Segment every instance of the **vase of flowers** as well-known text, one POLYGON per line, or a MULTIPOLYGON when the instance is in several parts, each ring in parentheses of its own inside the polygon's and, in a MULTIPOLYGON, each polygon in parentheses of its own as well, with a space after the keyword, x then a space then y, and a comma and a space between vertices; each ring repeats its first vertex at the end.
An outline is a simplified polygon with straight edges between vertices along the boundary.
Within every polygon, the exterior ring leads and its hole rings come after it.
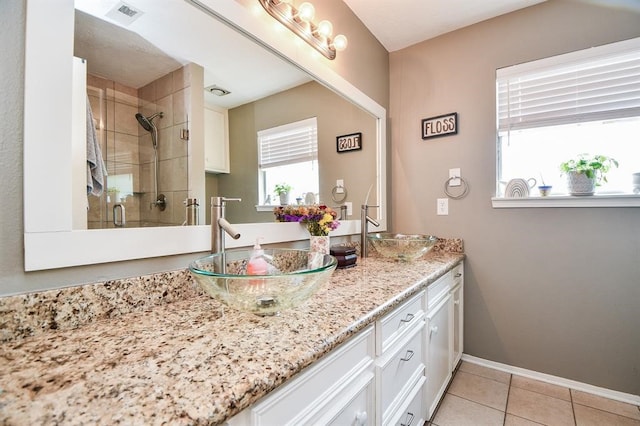
POLYGON ((277 222, 297 222, 305 225, 311 237, 310 246, 312 251, 319 251, 328 254, 330 245, 329 238, 329 232, 336 229, 339 225, 336 211, 325 205, 314 205, 307 206, 296 206, 290 205, 277 207, 273 210, 277 222))

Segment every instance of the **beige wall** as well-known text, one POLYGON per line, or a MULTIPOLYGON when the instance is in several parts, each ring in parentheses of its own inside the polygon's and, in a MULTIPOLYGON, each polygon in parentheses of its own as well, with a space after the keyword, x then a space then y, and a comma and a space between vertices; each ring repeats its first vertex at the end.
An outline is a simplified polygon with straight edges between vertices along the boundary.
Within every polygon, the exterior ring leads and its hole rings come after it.
POLYGON ((465 313, 465 352, 470 355, 634 394, 640 394, 640 210, 632 208, 532 209, 492 209, 490 199, 495 190, 495 72, 497 68, 628 38, 640 36, 640 14, 578 2, 551 1, 415 45, 390 55, 392 188, 390 195, 393 212, 392 228, 398 231, 430 233, 445 237, 463 237, 468 258, 466 264, 465 313), (449 168, 460 167, 471 188, 467 198, 449 201, 449 216, 436 216, 436 199, 444 196, 443 187, 449 168), (420 119, 452 112, 459 112, 459 135, 422 141, 420 135, 420 119))
MULTIPOLYGON (((346 201, 351 201, 356 207, 364 201, 368 188, 376 179, 376 122, 372 116, 316 82, 310 82, 297 87, 233 109, 229 111, 229 121, 231 174, 218 176, 218 189, 223 196, 242 198, 243 203, 227 203, 226 214, 231 223, 274 222, 273 212, 256 212, 255 207, 258 201, 257 145, 256 133, 261 130, 317 116, 318 134, 318 152, 321 202, 330 206, 338 205, 331 199, 331 191, 338 179, 343 179, 348 192, 346 201), (336 153, 336 136, 357 132, 362 132, 363 150, 341 153, 336 153)), ((291 202, 295 202, 294 197, 298 194, 292 194, 291 202)), ((293 175, 290 183, 296 182, 293 175)), ((371 204, 377 201, 371 197, 371 204)))

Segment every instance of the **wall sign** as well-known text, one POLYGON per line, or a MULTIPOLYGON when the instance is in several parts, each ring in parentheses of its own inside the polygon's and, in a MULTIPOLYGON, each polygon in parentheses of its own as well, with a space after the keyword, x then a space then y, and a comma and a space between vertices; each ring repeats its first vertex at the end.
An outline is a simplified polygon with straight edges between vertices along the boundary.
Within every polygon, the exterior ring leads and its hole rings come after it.
POLYGON ((458 116, 457 112, 429 118, 427 118, 422 120, 422 139, 445 136, 455 134, 457 134, 458 128, 458 116))
POLYGON ((362 150, 362 132, 350 134, 336 137, 337 145, 337 152, 339 153, 356 150, 362 150))

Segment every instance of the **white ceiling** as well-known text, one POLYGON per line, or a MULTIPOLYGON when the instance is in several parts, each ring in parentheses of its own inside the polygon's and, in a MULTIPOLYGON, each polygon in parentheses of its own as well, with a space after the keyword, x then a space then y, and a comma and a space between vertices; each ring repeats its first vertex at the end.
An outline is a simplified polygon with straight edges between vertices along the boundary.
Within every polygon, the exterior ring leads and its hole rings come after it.
MULTIPOLYGON (((85 12, 76 16, 76 55, 87 59, 89 71, 114 80, 134 88, 139 88, 188 62, 195 62, 205 68, 205 86, 216 85, 231 91, 230 95, 219 97, 206 93, 205 99, 208 103, 227 108, 238 106, 304 83, 311 80, 310 76, 272 54, 229 27, 182 0, 164 0, 159 8, 156 0, 125 0, 126 4, 141 11, 136 19, 128 19, 117 13, 110 13, 121 0, 75 0, 76 9, 85 12)), ((544 1, 537 0, 343 0, 378 39, 388 51, 394 51, 453 30, 544 1)))
POLYGON ((392 0, 343 0, 389 52, 392 52, 431 38, 504 14, 545 1, 546 0, 392 0))

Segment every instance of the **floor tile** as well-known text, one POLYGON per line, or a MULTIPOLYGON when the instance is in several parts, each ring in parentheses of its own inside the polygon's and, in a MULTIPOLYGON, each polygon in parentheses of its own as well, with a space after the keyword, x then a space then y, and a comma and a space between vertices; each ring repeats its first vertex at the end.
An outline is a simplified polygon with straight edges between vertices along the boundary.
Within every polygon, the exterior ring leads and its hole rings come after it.
POLYGON ((589 407, 577 404, 574 404, 574 409, 576 421, 576 426, 600 426, 604 425, 627 426, 640 426, 640 420, 638 420, 589 407))
POLYGON ((446 394, 432 422, 433 426, 478 426, 482 425, 491 426, 502 426, 504 421, 504 412, 461 398, 451 394, 446 394))
POLYGON ((476 364, 471 363, 463 361, 459 367, 459 371, 462 371, 480 376, 494 380, 499 382, 508 384, 511 378, 511 374, 476 364))
POLYGON ((595 395, 571 389, 571 392, 574 404, 578 404, 595 408, 612 413, 638 420, 640 420, 640 411, 637 406, 617 401, 612 400, 595 395))
POLYGON ((504 411, 506 406, 508 391, 508 384, 501 383, 494 380, 461 371, 458 371, 455 376, 448 392, 459 397, 485 405, 495 409, 504 411))
POLYGON ((511 414, 506 414, 504 426, 538 426, 542 424, 540 423, 534 422, 534 421, 515 416, 511 414))
POLYGON ((571 426, 575 425, 572 407, 570 402, 548 396, 538 393, 515 387, 510 387, 507 413, 514 415, 550 426, 560 426, 567 425, 571 426))
POLYGON ((570 391, 568 388, 520 376, 513 375, 511 383, 511 386, 543 394, 549 396, 567 401, 571 401, 570 391))

